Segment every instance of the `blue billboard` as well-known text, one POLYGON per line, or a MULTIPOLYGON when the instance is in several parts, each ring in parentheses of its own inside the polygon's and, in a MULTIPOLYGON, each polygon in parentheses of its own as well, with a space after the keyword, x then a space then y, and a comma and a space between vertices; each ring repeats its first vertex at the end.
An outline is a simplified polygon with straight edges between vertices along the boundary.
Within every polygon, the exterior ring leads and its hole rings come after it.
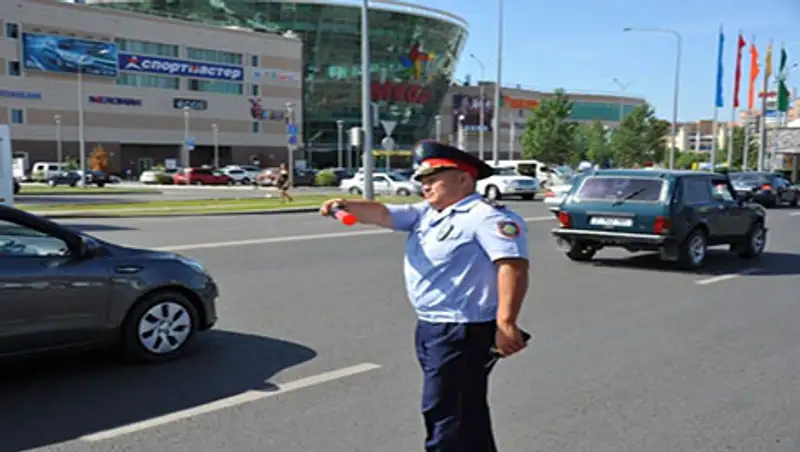
POLYGON ((218 64, 205 63, 183 60, 126 53, 119 53, 118 58, 118 68, 124 71, 149 73, 161 75, 229 81, 243 81, 244 72, 242 67, 218 64))
POLYGON ((54 73, 68 73, 77 74, 79 67, 86 74, 107 77, 117 77, 117 46, 113 43, 88 40, 77 38, 42 34, 22 33, 22 55, 25 69, 54 73))

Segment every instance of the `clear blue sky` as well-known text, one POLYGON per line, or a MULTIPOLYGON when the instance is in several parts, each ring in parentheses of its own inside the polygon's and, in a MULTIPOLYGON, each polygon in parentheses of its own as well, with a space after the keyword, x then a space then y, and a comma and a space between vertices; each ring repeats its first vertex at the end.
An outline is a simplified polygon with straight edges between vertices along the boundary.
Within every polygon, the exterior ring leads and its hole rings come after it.
MULTIPOLYGON (((737 34, 741 28, 748 44, 743 53, 742 87, 740 91, 740 105, 745 105, 749 73, 749 45, 754 34, 762 62, 768 40, 774 39, 773 62, 777 67, 781 40, 787 44, 789 63, 800 62, 800 0, 675 0, 671 1, 635 0, 565 0, 561 1, 505 0, 505 16, 503 84, 521 84, 527 87, 548 91, 561 86, 568 91, 620 92, 611 79, 617 78, 624 83, 631 83, 628 94, 644 97, 655 107, 658 116, 671 120, 676 40, 670 35, 638 32, 624 33, 620 30, 626 26, 675 29, 683 35, 683 50, 679 116, 680 122, 711 118, 713 114, 718 29, 721 23, 725 31, 724 82, 725 106, 720 113, 720 120, 730 119, 737 34)), ((468 56, 473 53, 484 62, 487 79, 494 80, 496 72, 497 0, 412 0, 415 2, 450 11, 463 17, 470 23, 470 36, 455 77, 461 79, 469 73, 475 81, 480 78, 480 67, 468 56)), ((800 69, 788 84, 800 86, 800 69)))

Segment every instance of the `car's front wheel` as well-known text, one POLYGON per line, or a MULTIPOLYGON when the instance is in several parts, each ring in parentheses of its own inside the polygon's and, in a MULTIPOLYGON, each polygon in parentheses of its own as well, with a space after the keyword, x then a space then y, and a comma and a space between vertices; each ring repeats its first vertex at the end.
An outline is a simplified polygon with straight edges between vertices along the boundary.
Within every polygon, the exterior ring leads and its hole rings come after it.
POLYGON ((172 291, 162 291, 148 295, 137 303, 128 314, 122 328, 122 343, 126 356, 133 361, 156 363, 168 361, 179 357, 190 343, 198 329, 198 314, 192 303, 183 294, 172 291))

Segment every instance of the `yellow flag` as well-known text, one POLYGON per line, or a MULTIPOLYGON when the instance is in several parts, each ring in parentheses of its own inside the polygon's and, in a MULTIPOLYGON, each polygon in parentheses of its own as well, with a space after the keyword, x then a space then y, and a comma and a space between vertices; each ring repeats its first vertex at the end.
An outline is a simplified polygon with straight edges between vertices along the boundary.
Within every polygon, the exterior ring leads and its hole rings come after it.
POLYGON ((772 74, 772 69, 773 65, 772 60, 772 44, 771 42, 769 46, 767 49, 765 59, 765 79, 768 80, 772 74))

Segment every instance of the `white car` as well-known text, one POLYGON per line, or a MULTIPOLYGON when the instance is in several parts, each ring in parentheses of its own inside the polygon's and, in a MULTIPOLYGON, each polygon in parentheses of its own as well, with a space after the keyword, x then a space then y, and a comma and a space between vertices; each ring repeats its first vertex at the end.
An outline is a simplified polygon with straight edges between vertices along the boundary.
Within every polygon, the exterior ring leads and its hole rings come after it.
POLYGON ((544 196, 544 203, 549 207, 556 207, 560 205, 574 184, 576 178, 573 176, 568 176, 563 183, 556 185, 548 189, 544 196))
POLYGON ((224 174, 228 175, 230 177, 237 183, 245 185, 248 185, 255 181, 261 170, 259 167, 252 166, 229 165, 219 170, 224 174))
MULTIPOLYGON (((421 194, 421 184, 411 180, 401 175, 393 173, 377 172, 373 174, 373 190, 375 194, 406 196, 417 195, 421 194)), ((340 183, 340 189, 349 193, 359 195, 363 193, 364 189, 364 173, 357 173, 353 178, 343 179, 340 183)))
POLYGON ((525 200, 533 200, 540 187, 539 181, 534 177, 519 175, 515 167, 496 167, 495 174, 487 178, 477 181, 476 190, 487 198, 493 200, 497 200, 507 197, 520 197, 525 200))

